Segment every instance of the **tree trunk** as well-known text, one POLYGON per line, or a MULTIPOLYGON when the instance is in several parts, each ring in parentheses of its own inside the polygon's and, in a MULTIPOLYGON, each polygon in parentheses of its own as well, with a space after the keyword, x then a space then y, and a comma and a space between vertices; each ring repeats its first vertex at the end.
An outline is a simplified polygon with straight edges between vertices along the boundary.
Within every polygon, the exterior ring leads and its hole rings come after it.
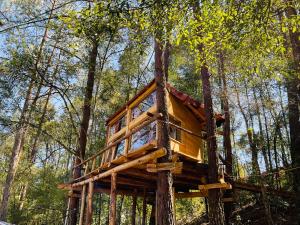
POLYGON ((48 25, 53 16, 53 12, 56 2, 55 0, 52 3, 52 5, 49 16, 43 36, 40 44, 35 65, 35 69, 32 76, 30 83, 27 90, 25 99, 22 110, 20 119, 15 136, 14 143, 12 150, 12 154, 10 158, 9 167, 4 186, 3 190, 1 206, 0 207, 0 220, 6 220, 7 215, 8 203, 9 198, 12 184, 14 179, 21 155, 27 130, 28 119, 30 119, 30 114, 29 110, 31 105, 35 105, 31 101, 31 96, 34 86, 38 68, 38 64, 39 64, 43 49, 43 47, 46 41, 48 29, 48 25))
POLYGON ((34 79, 31 79, 29 86, 27 90, 26 96, 21 115, 15 136, 14 143, 12 150, 12 154, 10 158, 9 166, 8 171, 4 185, 0 210, 0 220, 6 221, 8 206, 8 202, 10 195, 11 187, 14 179, 21 155, 22 147, 23 149, 24 139, 26 134, 27 128, 28 115, 28 111, 30 106, 30 102, 32 90, 34 85, 34 79))
MULTIPOLYGON (((257 115, 259 127, 259 143, 261 147, 262 152, 265 164, 267 171, 270 171, 270 167, 268 159, 268 157, 265 146, 265 142, 263 128, 262 126, 261 115, 258 103, 257 94, 256 96, 256 91, 253 87, 253 94, 255 102, 255 110, 257 115)), ((268 132, 267 130, 266 132, 268 132)))
MULTIPOLYGON (((229 103, 228 98, 227 83, 225 75, 224 58, 223 53, 219 53, 219 74, 221 78, 222 82, 223 88, 221 96, 221 99, 223 107, 225 119, 223 130, 223 146, 225 151, 226 171, 226 172, 228 176, 232 176, 233 172, 232 148, 231 141, 230 132, 231 134, 230 124, 230 120, 229 103)), ((225 202, 224 205, 225 221, 227 225, 229 225, 230 224, 229 220, 232 212, 233 206, 232 202, 225 202)), ((228 190, 224 193, 225 197, 232 197, 232 190, 228 190)))
MULTIPOLYGON (((300 117, 299 107, 300 85, 300 32, 298 31, 293 32, 291 28, 289 30, 289 35, 290 43, 292 51, 293 59, 293 64, 291 77, 287 79, 288 106, 289 113, 288 117, 290 129, 290 148, 292 163, 292 167, 299 167, 300 165, 300 117)), ((293 171, 294 179, 294 189, 296 193, 296 203, 295 207, 296 211, 296 216, 295 221, 300 221, 300 169, 293 171)), ((295 2, 292 0, 285 0, 286 4, 285 13, 288 19, 297 16, 297 12, 295 6, 295 2)))
MULTIPOLYGON (((170 143, 169 134, 169 124, 168 126, 169 118, 167 108, 166 93, 167 95, 166 84, 166 79, 165 75, 163 71, 162 55, 162 46, 157 39, 155 42, 155 79, 157 87, 156 94, 157 92, 157 98, 156 102, 158 110, 162 115, 162 119, 157 121, 158 145, 159 148, 164 147, 167 151, 167 155, 157 160, 161 163, 170 161, 171 155, 170 143)), ((172 191, 173 179, 172 175, 170 171, 158 171, 157 188, 157 196, 156 200, 157 202, 157 225, 174 225, 175 223, 173 213, 174 213, 172 201, 172 191)))
MULTIPOLYGON (((96 64, 98 52, 98 43, 94 42, 89 57, 89 66, 88 70, 87 81, 85 91, 82 119, 80 126, 80 134, 78 142, 79 144, 77 151, 77 155, 80 156, 75 158, 74 166, 78 165, 84 158, 86 149, 87 137, 90 117, 91 111, 91 104, 93 93, 95 74, 96 64)), ((77 215, 79 203, 79 199, 75 197, 70 197, 70 203, 69 208, 71 213, 70 214, 70 220, 69 225, 76 225, 77 221, 77 215)), ((73 171, 73 180, 81 176, 81 166, 73 171)))
MULTIPOLYGON (((217 146, 215 132, 215 124, 213 108, 211 89, 210 81, 209 78, 210 76, 207 65, 202 65, 201 68, 202 88, 205 108, 206 126, 207 140, 208 162, 208 177, 209 183, 218 183, 218 167, 217 146)), ((222 194, 220 189, 211 189, 208 191, 209 217, 210 225, 224 225, 225 223, 224 212, 222 200, 222 194)))

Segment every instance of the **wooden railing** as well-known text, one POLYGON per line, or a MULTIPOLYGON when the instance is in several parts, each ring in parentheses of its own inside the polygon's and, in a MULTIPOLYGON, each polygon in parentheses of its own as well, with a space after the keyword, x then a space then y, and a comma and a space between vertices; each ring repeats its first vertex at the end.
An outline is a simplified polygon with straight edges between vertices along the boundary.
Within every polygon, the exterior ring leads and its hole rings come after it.
MULTIPOLYGON (((108 167, 115 162, 120 158, 126 159, 128 155, 128 151, 124 151, 124 154, 120 154, 117 158, 115 158, 116 150, 117 145, 123 141, 130 138, 133 134, 139 131, 143 128, 155 121, 162 116, 157 113, 146 112, 145 114, 139 122, 140 123, 135 123, 135 127, 131 126, 129 132, 118 138, 112 142, 107 146, 92 156, 84 160, 80 163, 76 165, 72 168, 73 171, 77 169, 84 170, 84 174, 72 181, 75 182, 83 179, 95 173, 99 173, 99 171, 108 167)), ((152 144, 155 142, 151 142, 141 147, 147 149, 151 147, 153 148, 155 144, 152 144)), ((138 152, 140 150, 138 148, 130 153, 138 152)))

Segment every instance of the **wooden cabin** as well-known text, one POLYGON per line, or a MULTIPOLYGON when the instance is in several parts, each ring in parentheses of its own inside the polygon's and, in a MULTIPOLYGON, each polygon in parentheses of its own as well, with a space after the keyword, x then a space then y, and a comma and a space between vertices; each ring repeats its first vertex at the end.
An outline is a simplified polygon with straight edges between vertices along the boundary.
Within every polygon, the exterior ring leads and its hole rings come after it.
MULTIPOLYGON (((167 107, 169 115, 170 145, 173 155, 169 162, 159 163, 158 159, 166 155, 166 149, 157 145, 157 122, 160 118, 156 105, 156 83, 152 81, 125 105, 107 120, 107 126, 106 147, 85 160, 73 167, 74 172, 80 176, 67 183, 59 185, 59 188, 69 190, 69 196, 80 199, 79 225, 91 225, 93 216, 93 196, 97 193, 106 193, 110 195, 109 225, 116 225, 116 195, 122 195, 133 196, 131 224, 135 224, 135 217, 137 197, 143 197, 143 224, 145 224, 147 213, 147 203, 152 205, 151 218, 156 217, 157 203, 156 191, 157 189, 158 171, 169 170, 173 175, 172 190, 172 200, 175 205, 175 198, 208 197, 208 189, 218 188, 224 190, 232 188, 231 184, 224 181, 224 174, 220 173, 219 183, 207 183, 208 167, 204 160, 205 123, 204 106, 191 97, 177 90, 167 83, 167 107)), ((260 192, 262 187, 233 181, 235 189, 240 189, 260 192)), ((215 114, 216 123, 217 127, 224 122, 224 118, 219 114, 215 114)), ((234 201, 231 197, 223 198, 223 202, 234 201)), ((221 158, 222 163, 226 161, 221 158)))
MULTIPOLYGON (((204 155, 203 140, 205 128, 205 123, 204 106, 191 97, 177 90, 169 84, 167 86, 167 106, 169 115, 170 145, 174 153, 177 153, 186 158, 200 163, 204 163, 204 155)), ((107 146, 129 133, 132 129, 140 124, 151 115, 153 115, 157 112, 156 103, 156 83, 152 81, 125 105, 107 120, 107 146)), ((104 160, 108 162, 119 163, 126 157, 138 155, 145 150, 144 146, 150 143, 156 144, 157 136, 157 130, 156 121, 154 121, 142 129, 134 133, 129 137, 121 142, 114 148, 108 151, 104 160)), ((223 119, 222 115, 216 115, 217 125, 221 124, 223 119)))
MULTIPOLYGON (((208 195, 206 187, 208 171, 208 166, 204 161, 205 121, 204 106, 191 97, 177 90, 167 83, 167 107, 169 115, 170 147, 173 152, 171 162, 159 163, 158 159, 166 155, 166 149, 157 145, 157 123, 161 116, 156 106, 156 84, 153 80, 142 90, 107 120, 106 146, 87 159, 81 159, 81 163, 73 167, 73 172, 80 175, 68 183, 59 185, 59 188, 69 190, 69 196, 81 199, 79 225, 83 224, 83 217, 87 218, 86 224, 91 225, 93 194, 98 193, 109 193, 111 198, 110 215, 110 224, 115 225, 116 217, 116 194, 134 196, 132 197, 143 196, 143 212, 146 212, 146 202, 154 203, 158 177, 157 172, 168 169, 173 175, 173 193, 175 198, 203 197, 208 195)), ((230 188, 228 183, 220 183, 208 188, 230 188)), ((217 126, 221 124, 224 120, 220 114, 215 115, 217 126)), ((142 213, 144 219, 146 214, 142 213)), ((153 205, 152 210, 156 208, 153 205)))

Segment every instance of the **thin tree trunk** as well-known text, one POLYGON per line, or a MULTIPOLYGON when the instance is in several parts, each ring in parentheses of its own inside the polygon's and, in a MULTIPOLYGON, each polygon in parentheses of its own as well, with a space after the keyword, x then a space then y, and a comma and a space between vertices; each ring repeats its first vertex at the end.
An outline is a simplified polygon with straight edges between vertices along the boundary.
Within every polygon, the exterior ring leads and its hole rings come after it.
POLYGON ((39 50, 35 64, 35 69, 32 76, 30 83, 27 90, 25 99, 20 119, 15 137, 14 144, 12 150, 12 154, 10 158, 9 168, 3 190, 1 206, 0 207, 0 220, 6 220, 7 214, 7 210, 11 187, 15 176, 21 155, 26 134, 27 130, 27 123, 30 118, 29 112, 30 110, 30 106, 34 104, 31 102, 31 97, 35 82, 36 76, 38 72, 38 66, 42 53, 43 47, 45 43, 47 37, 48 27, 49 23, 52 18, 53 14, 53 10, 55 6, 56 1, 53 1, 52 6, 49 17, 47 21, 46 28, 44 32, 43 37, 40 44, 39 50))
MULTIPOLYGON (((164 147, 167 151, 167 155, 159 159, 159 163, 169 162, 171 158, 171 154, 169 132, 169 124, 168 126, 169 118, 167 108, 166 93, 167 95, 166 84, 166 79, 165 75, 163 71, 162 55, 162 46, 157 39, 155 41, 155 79, 157 86, 156 92, 157 94, 156 102, 158 110, 162 115, 162 119, 157 121, 158 143, 158 147, 164 147)), ((170 171, 158 171, 157 188, 157 199, 156 197, 157 205, 157 225, 174 225, 175 223, 173 214, 174 212, 172 201, 172 191, 173 179, 172 175, 170 171)))
POLYGON ((259 89, 260 98, 262 105, 263 115, 265 127, 266 136, 267 144, 267 149, 269 161, 269 168, 271 172, 273 169, 272 161, 271 150, 271 145, 269 133, 268 122, 266 114, 266 108, 263 96, 263 92, 261 86, 259 89))
POLYGON ((258 101, 256 93, 256 91, 253 87, 253 94, 255 102, 255 110, 257 115, 259 127, 259 143, 261 147, 262 152, 265 164, 267 171, 270 171, 270 167, 268 159, 268 157, 265 146, 265 143, 263 130, 261 118, 261 114, 259 108, 258 101))
MULTIPOLYGON (((232 176, 233 172, 232 148, 231 141, 230 132, 231 134, 230 123, 230 118, 229 105, 228 96, 227 83, 225 75, 224 57, 223 53, 219 53, 219 74, 221 78, 222 82, 223 90, 221 97, 224 112, 225 120, 223 130, 223 146, 225 150, 226 170, 226 172, 228 176, 232 176)), ((227 225, 231 224, 230 223, 229 221, 232 212, 233 206, 232 202, 225 202, 224 205, 225 221, 227 225)), ((225 193, 225 197, 232 197, 232 191, 228 189, 225 193)))
MULTIPOLYGON (((215 126, 213 107, 211 90, 210 79, 209 81, 210 76, 207 65, 202 65, 201 67, 202 89, 204 101, 205 108, 206 126, 207 140, 208 162, 209 169, 208 170, 208 177, 209 183, 218 183, 218 167, 217 146, 215 132, 216 124, 215 126)), ((209 214, 209 220, 211 225, 224 225, 225 223, 224 212, 222 200, 222 194, 220 189, 210 189, 208 192, 209 214)))
POLYGON ((31 81, 27 90, 26 96, 21 115, 19 123, 17 127, 17 131, 15 135, 14 144, 12 150, 12 154, 10 158, 9 166, 8 171, 4 185, 0 210, 0 219, 4 221, 6 221, 8 206, 8 202, 10 195, 11 187, 16 173, 20 158, 24 142, 24 138, 26 134, 27 126, 26 121, 28 120, 27 116, 30 105, 30 103, 31 95, 34 84, 34 79, 31 79, 31 81))
MULTIPOLYGON (((89 56, 89 65, 86 85, 85 92, 82 118, 80 126, 80 134, 78 142, 79 144, 77 151, 77 153, 80 157, 76 157, 75 160, 74 165, 78 165, 81 161, 81 159, 84 159, 86 148, 88 130, 91 112, 91 100, 92 102, 94 84, 96 64, 98 52, 98 43, 94 42, 89 56)), ((70 206, 69 206, 71 214, 70 215, 70 225, 76 225, 77 221, 77 215, 79 203, 79 199, 76 197, 70 197, 70 206)), ((81 176, 81 169, 80 167, 73 171, 73 180, 81 176)))
MULTIPOLYGON (((290 129, 290 148, 292 163, 293 167, 300 167, 300 152, 299 148, 300 144, 300 111, 299 113, 300 84, 300 33, 297 29, 294 33, 290 27, 289 32, 290 46, 292 50, 293 60, 293 65, 291 75, 287 80, 288 106, 289 112, 288 116, 290 129)), ((293 171, 294 179, 294 189, 296 193, 296 203, 295 207, 296 211, 296 217, 295 221, 300 221, 300 170, 298 169, 293 171)), ((292 0, 285 0, 286 5, 285 12, 287 18, 290 19, 294 17, 298 16, 297 11, 295 7, 296 2, 292 0)))

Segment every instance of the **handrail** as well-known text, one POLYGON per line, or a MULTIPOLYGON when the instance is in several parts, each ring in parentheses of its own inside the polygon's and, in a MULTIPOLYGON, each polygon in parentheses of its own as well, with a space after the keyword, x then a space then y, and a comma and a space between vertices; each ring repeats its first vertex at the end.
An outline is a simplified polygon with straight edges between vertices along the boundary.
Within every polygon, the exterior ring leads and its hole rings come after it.
POLYGON ((121 138, 120 138, 106 147, 102 150, 99 151, 99 152, 83 161, 80 163, 74 166, 72 169, 73 170, 86 163, 94 159, 98 156, 104 153, 108 150, 120 143, 122 141, 129 137, 134 133, 140 130, 144 127, 158 119, 160 116, 161 118, 161 114, 157 113, 153 115, 154 114, 148 114, 147 112, 148 117, 139 125, 135 128, 134 128, 127 134, 121 138))

